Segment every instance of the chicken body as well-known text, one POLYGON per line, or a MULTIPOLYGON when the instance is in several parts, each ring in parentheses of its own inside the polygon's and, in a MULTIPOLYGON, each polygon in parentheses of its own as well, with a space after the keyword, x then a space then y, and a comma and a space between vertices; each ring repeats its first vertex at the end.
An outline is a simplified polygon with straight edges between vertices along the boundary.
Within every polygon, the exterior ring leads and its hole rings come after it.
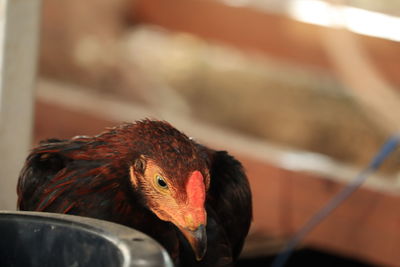
POLYGON ((143 120, 113 128, 99 135, 92 137, 78 137, 68 140, 49 139, 43 142, 31 152, 20 175, 18 185, 18 206, 20 210, 41 211, 70 214, 96 218, 119 223, 139 230, 151 236, 166 248, 177 266, 231 266, 239 255, 250 226, 252 214, 251 194, 247 178, 240 163, 225 151, 215 151, 195 142, 169 124, 161 121, 143 120))

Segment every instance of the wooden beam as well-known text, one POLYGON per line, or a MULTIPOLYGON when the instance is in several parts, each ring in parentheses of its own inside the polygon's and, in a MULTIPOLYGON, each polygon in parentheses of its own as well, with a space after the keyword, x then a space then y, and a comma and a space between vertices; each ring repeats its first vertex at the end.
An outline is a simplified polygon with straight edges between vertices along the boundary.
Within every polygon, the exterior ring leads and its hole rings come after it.
MULTIPOLYGON (((400 254, 394 249, 400 245, 400 234, 397 230, 400 225, 400 196, 363 187, 357 191, 336 210, 311 233, 302 244, 321 249, 321 248, 372 263, 387 266, 396 266, 400 260, 400 254)), ((322 176, 314 173, 297 172, 283 169, 259 160, 255 160, 248 157, 240 156, 251 180, 254 205, 254 215, 253 232, 278 238, 287 237, 294 233, 334 196, 343 188, 344 184, 340 183, 333 177, 322 176)))
POLYGON ((37 44, 38 44, 39 14, 40 0, 0 0, 0 160, 1 164, 0 173, 0 209, 16 209, 16 186, 18 175, 25 157, 30 146, 31 139, 34 81, 36 70, 37 44))
MULTIPOLYGON (((298 22, 287 17, 247 8, 224 5, 221 1, 187 0, 172 0, 168 1, 158 0, 133 0, 132 17, 135 22, 153 24, 158 25, 170 30, 191 33, 210 40, 222 41, 248 51, 260 51, 270 56, 300 64, 310 65, 324 68, 335 73, 321 40, 323 27, 298 22)), ((400 43, 387 40, 353 34, 357 40, 366 51, 371 60, 387 79, 396 86, 400 87, 400 77, 398 73, 400 58, 400 43)))

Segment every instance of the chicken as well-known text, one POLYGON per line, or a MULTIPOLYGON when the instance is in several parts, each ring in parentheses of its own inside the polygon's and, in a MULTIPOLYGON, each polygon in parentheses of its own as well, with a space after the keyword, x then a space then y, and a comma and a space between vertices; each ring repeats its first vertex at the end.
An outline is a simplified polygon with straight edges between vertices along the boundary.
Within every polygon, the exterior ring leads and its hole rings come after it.
POLYGON ((164 246, 177 266, 231 266, 240 253, 252 219, 252 208, 251 193, 248 181, 241 163, 224 151, 215 151, 195 142, 166 122, 146 119, 112 128, 96 136, 90 137, 80 136, 67 140, 50 139, 43 142, 30 153, 20 175, 17 188, 18 196, 18 209, 23 210, 62 213, 97 218, 122 224, 139 230, 147 234, 164 246))

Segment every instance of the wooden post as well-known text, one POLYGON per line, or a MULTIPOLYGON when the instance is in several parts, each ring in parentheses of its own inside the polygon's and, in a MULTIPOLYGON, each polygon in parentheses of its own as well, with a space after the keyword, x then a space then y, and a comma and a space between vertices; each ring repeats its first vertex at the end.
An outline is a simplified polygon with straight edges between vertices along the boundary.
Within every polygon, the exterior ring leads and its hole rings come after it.
POLYGON ((16 209, 16 186, 18 175, 30 146, 32 125, 33 111, 34 86, 36 70, 36 62, 38 46, 39 21, 40 7, 40 0, 0 0, 0 209, 16 209))

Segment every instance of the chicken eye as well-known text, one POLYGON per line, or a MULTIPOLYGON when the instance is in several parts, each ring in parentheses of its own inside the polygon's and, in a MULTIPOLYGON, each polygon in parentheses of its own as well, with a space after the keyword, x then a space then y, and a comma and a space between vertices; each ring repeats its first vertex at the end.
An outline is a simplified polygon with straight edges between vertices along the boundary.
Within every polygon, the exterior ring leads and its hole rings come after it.
POLYGON ((157 186, 158 186, 162 189, 167 189, 168 187, 167 183, 166 182, 163 177, 159 176, 161 175, 156 175, 155 177, 157 186))

